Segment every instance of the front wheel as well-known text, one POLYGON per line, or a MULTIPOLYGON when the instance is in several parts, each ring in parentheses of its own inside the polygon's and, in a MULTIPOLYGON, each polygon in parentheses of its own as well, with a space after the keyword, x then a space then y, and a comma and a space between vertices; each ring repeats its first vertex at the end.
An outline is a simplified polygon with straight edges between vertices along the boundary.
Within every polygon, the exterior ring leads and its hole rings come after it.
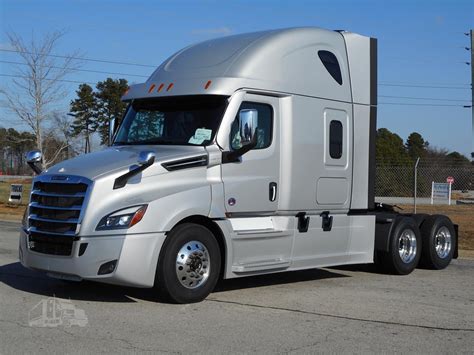
POLYGON ((167 298, 173 302, 180 303, 188 303, 199 302, 206 298, 216 285, 220 272, 221 258, 219 246, 213 234, 206 227, 199 225, 190 223, 186 223, 177 226, 170 232, 163 247, 157 269, 155 285, 167 298))

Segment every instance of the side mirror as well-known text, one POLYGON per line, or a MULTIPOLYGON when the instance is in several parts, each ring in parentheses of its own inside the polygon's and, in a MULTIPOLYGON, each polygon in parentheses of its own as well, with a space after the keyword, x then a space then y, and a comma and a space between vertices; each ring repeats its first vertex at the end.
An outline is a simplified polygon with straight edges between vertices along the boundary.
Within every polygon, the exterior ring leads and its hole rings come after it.
POLYGON ((149 165, 153 164, 153 163, 155 159, 155 153, 151 151, 141 151, 139 154, 137 161, 137 163, 141 166, 149 164, 149 165))
POLYGON ((116 126, 116 122, 115 118, 113 118, 109 120, 109 140, 108 142, 110 147, 112 145, 116 126))
POLYGON ((237 150, 225 152, 222 153, 222 163, 229 163, 238 162, 240 157, 245 154, 249 151, 257 146, 257 135, 258 115, 258 111, 254 109, 244 109, 239 112, 239 132, 241 147, 237 150))
POLYGON ((258 123, 258 111, 254 109, 244 109, 239 112, 239 127, 240 139, 242 146, 248 145, 253 142, 257 127, 258 123))
POLYGON ((37 150, 31 150, 33 151, 29 151, 26 155, 26 161, 27 163, 34 172, 39 175, 43 171, 36 164, 36 163, 40 163, 42 160, 42 155, 41 151, 37 150))

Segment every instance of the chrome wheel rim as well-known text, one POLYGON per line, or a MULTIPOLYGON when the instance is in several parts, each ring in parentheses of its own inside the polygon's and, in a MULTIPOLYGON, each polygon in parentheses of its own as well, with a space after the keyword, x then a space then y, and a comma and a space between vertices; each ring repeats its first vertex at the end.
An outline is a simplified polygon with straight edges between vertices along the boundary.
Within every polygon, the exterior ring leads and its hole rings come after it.
POLYGON ((417 245, 416 236, 413 230, 409 229, 405 229, 399 236, 398 241, 399 256, 403 262, 407 264, 412 262, 415 259, 417 251, 417 245))
POLYGON ((436 233, 434 242, 435 248, 437 254, 441 259, 445 259, 449 254, 451 250, 452 244, 452 237, 450 232, 448 228, 444 226, 442 226, 436 233))
POLYGON ((176 259, 176 274, 181 285, 189 289, 195 289, 204 285, 209 278, 210 270, 210 260, 208 251, 204 244, 198 241, 189 241, 178 252, 176 259))

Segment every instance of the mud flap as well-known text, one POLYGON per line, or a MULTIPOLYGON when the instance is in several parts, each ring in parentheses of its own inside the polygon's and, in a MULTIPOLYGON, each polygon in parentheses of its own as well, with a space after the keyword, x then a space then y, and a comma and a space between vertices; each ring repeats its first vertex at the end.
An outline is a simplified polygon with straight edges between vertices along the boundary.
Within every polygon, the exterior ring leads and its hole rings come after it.
POLYGON ((459 235, 459 226, 457 224, 453 224, 455 232, 455 238, 456 240, 455 245, 455 249, 453 255, 453 259, 457 259, 458 257, 459 235))

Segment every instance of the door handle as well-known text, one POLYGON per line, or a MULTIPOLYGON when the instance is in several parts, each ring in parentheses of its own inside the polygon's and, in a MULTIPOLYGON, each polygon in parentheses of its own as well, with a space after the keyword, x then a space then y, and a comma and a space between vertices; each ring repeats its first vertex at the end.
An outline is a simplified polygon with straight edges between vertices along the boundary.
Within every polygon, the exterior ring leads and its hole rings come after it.
POLYGON ((272 181, 269 185, 269 199, 272 203, 273 202, 276 200, 277 194, 277 183, 273 182, 272 181))

